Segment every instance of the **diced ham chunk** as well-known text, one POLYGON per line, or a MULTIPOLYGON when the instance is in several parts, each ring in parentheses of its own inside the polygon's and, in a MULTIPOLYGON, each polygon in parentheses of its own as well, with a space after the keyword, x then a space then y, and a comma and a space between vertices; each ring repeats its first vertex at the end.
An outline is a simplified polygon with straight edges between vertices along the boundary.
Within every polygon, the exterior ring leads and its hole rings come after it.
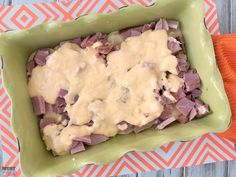
POLYGON ((76 137, 74 140, 78 142, 83 142, 84 144, 91 145, 95 145, 103 142, 109 139, 107 138, 109 137, 104 136, 106 135, 98 134, 93 134, 91 135, 90 135, 82 137, 76 137))
POLYGON ((86 47, 91 46, 96 42, 101 39, 103 35, 101 34, 103 33, 98 32, 96 33, 92 36, 86 41, 86 47))
POLYGON ((87 47, 87 42, 89 38, 89 36, 87 36, 87 37, 83 39, 80 45, 81 48, 84 49, 87 47))
POLYGON ((173 97, 177 100, 178 100, 186 96, 186 93, 185 95, 184 91, 182 87, 180 88, 179 89, 176 93, 173 92, 171 93, 173 97))
POLYGON ((200 96, 202 92, 200 91, 202 90, 196 89, 195 89, 191 91, 191 94, 193 98, 196 98, 200 96))
POLYGON ((169 28, 174 29, 178 29, 179 25, 179 21, 168 21, 168 24, 169 28))
POLYGON ((141 34, 142 32, 142 30, 143 26, 138 26, 140 27, 135 27, 124 30, 121 30, 120 33, 121 36, 126 39, 126 38, 134 36, 137 36, 141 34))
POLYGON ((53 105, 45 102, 45 113, 53 112, 53 105))
POLYGON ((72 40, 71 39, 71 43, 74 43, 80 46, 82 41, 80 37, 79 37, 77 38, 76 38, 72 40))
POLYGON ((45 105, 45 101, 43 97, 41 96, 35 96, 37 97, 32 97, 31 100, 32 100, 33 110, 35 115, 41 115, 46 113, 45 105))
POLYGON ((44 119, 40 119, 40 128, 42 129, 46 127, 48 125, 56 123, 55 122, 55 120, 48 118, 42 118, 44 119))
POLYGON ((193 120, 197 115, 197 111, 194 107, 190 112, 189 117, 189 121, 193 120))
POLYGON ((108 137, 104 135, 100 134, 94 134, 90 135, 91 140, 91 144, 88 145, 94 145, 104 142, 108 140, 108 137))
POLYGON ((31 61, 28 61, 27 65, 26 63, 27 76, 31 76, 32 72, 32 71, 34 68, 35 66, 36 68, 36 64, 34 60, 29 60, 31 61))
POLYGON ((85 147, 83 143, 79 141, 73 141, 72 145, 70 149, 70 153, 73 154, 80 152, 85 150, 85 147))
POLYGON ((179 58, 177 58, 178 62, 177 68, 180 73, 182 71, 187 72, 190 66, 189 62, 187 60, 179 58))
POLYGON ((169 50, 173 53, 171 54, 174 54, 182 50, 182 48, 180 44, 182 44, 174 38, 173 37, 169 37, 167 45, 169 50))
POLYGON ((155 120, 154 120, 150 122, 145 125, 141 126, 142 127, 136 126, 135 126, 133 130, 136 134, 142 132, 140 131, 144 131, 144 130, 149 128, 153 126, 155 124, 155 120))
POLYGON ((175 118, 182 124, 187 123, 189 121, 188 117, 187 117, 183 115, 180 115, 175 118))
POLYGON ((175 121, 176 121, 176 118, 174 117, 172 117, 168 119, 163 121, 164 122, 159 123, 156 128, 160 130, 164 129, 164 128, 175 121))
POLYGON ((61 117, 61 121, 65 120, 69 120, 70 119, 67 112, 63 112, 65 113, 62 113, 61 117))
POLYGON ((89 136, 85 136, 83 137, 77 137, 73 140, 84 142, 83 143, 87 144, 91 144, 91 137, 89 136))
POLYGON ((194 107, 195 103, 193 102, 189 99, 185 97, 181 99, 177 102, 176 106, 177 110, 185 116, 188 116, 190 112, 194 107))
POLYGON ((67 94, 68 94, 68 90, 64 89, 60 89, 58 96, 62 98, 63 97, 67 94))
POLYGON ((64 98, 58 97, 57 96, 55 107, 55 111, 56 113, 60 113, 64 112, 64 110, 66 106, 66 102, 64 98))
POLYGON ((165 120, 169 119, 172 115, 172 111, 171 106, 167 105, 166 106, 165 104, 164 109, 159 118, 163 120, 165 120))
POLYGON ((156 23, 155 28, 155 30, 161 30, 159 29, 169 30, 169 26, 167 21, 165 19, 161 19, 156 23))
POLYGON ((105 55, 111 52, 113 48, 113 45, 111 44, 106 44, 102 45, 98 47, 97 48, 98 53, 102 54, 106 54, 105 55))
POLYGON ((198 74, 196 73, 190 72, 186 72, 188 73, 184 73, 183 77, 185 82, 186 91, 189 92, 194 90, 195 89, 199 88, 200 86, 200 78, 198 74))
POLYGON ((37 65, 42 66, 46 64, 46 62, 47 58, 50 53, 50 49, 39 49, 36 53, 34 57, 34 60, 37 65))
POLYGON ((146 24, 144 25, 142 29, 142 33, 146 31, 151 30, 155 28, 155 24, 157 23, 153 22, 150 22, 152 23, 146 24))
POLYGON ((196 100, 195 103, 196 104, 197 116, 200 117, 205 115, 209 113, 210 112, 209 109, 208 105, 206 105, 202 102, 200 100, 196 100))

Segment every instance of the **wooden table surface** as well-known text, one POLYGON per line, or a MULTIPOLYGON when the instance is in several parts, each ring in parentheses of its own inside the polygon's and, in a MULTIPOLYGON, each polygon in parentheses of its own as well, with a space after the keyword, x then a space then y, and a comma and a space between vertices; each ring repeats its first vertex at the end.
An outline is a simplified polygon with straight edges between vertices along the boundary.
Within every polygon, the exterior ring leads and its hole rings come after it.
MULTIPOLYGON (((236 177, 236 161, 227 161, 225 162, 221 162, 203 165, 201 166, 192 167, 177 169, 172 169, 163 171, 149 172, 140 174, 128 175, 124 175, 121 177, 236 177)), ((220 22, 220 27, 221 33, 236 33, 236 0, 216 0, 217 4, 218 14, 220 22)), ((36 2, 47 2, 54 1, 52 0, 0 0, 0 5, 9 5, 20 4, 36 2)), ((63 0, 53 0, 55 1, 61 1, 63 0)), ((1 159, 0 160, 0 166, 1 164, 1 159)), ((0 156, 1 157, 1 153, 0 156)))

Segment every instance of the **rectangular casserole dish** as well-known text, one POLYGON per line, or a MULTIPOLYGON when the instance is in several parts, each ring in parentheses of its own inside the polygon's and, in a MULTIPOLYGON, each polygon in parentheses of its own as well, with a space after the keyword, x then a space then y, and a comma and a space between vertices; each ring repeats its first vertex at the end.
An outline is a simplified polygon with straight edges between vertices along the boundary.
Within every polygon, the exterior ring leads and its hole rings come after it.
POLYGON ((86 164, 105 164, 114 161, 125 153, 131 151, 145 151, 152 150, 165 143, 172 141, 187 141, 209 132, 221 132, 226 130, 230 124, 231 114, 227 97, 224 88, 222 79, 216 64, 212 42, 209 34, 204 25, 204 0, 159 0, 156 3, 148 7, 134 6, 123 8, 114 13, 107 15, 92 14, 78 18, 77 20, 64 23, 56 22, 43 24, 33 28, 25 30, 7 32, 0 35, 0 55, 2 56, 4 65, 3 70, 3 77, 4 85, 12 101, 12 113, 11 124, 15 134, 19 141, 20 145, 20 161, 24 176, 29 176, 40 177, 67 174, 74 172, 80 167, 86 164), (180 21, 183 34, 185 38, 188 58, 192 67, 196 68, 202 80, 202 94, 201 99, 210 105, 212 113, 201 119, 197 119, 187 124, 176 124, 161 131, 150 129, 139 134, 119 135, 106 142, 90 148, 86 151, 78 154, 58 157, 53 157, 50 152, 46 151, 45 145, 41 139, 38 124, 39 119, 34 116, 30 99, 28 92, 26 70, 25 65, 30 54, 37 49, 43 47, 53 47, 61 41, 81 36, 85 36, 97 32, 107 33, 128 27, 144 24, 152 21, 156 21, 162 17, 169 19, 175 19, 180 21))

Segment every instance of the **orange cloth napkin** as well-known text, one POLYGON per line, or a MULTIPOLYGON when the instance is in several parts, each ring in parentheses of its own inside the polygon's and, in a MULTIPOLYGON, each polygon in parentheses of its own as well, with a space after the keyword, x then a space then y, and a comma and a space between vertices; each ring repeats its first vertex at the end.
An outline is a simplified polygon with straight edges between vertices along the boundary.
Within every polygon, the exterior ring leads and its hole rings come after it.
POLYGON ((225 89, 228 96, 231 108, 232 114, 232 123, 230 127, 226 132, 218 134, 219 135, 228 139, 236 143, 236 34, 229 34, 225 35, 222 35, 212 36, 214 46, 217 60, 218 66, 222 75, 224 82, 225 89))

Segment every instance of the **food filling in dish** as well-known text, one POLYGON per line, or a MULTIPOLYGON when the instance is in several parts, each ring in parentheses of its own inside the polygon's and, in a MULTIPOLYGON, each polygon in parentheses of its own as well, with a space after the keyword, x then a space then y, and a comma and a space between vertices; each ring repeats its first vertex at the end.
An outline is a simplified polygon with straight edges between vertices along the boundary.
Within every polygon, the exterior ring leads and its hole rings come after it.
POLYGON ((52 151, 54 155, 63 155, 68 153, 72 154, 84 151, 87 147, 101 143, 118 134, 138 133, 153 126, 158 130, 162 130, 167 126, 175 122, 186 123, 195 118, 201 117, 209 113, 209 107, 198 98, 201 94, 200 85, 200 78, 196 70, 191 68, 186 56, 186 50, 182 34, 180 30, 178 21, 168 21, 161 18, 158 22, 154 22, 140 26, 126 29, 111 33, 107 35, 99 33, 85 37, 62 42, 54 49, 45 48, 37 50, 30 58, 27 64, 28 85, 35 115, 40 116, 40 128, 42 135, 48 150, 52 151))

